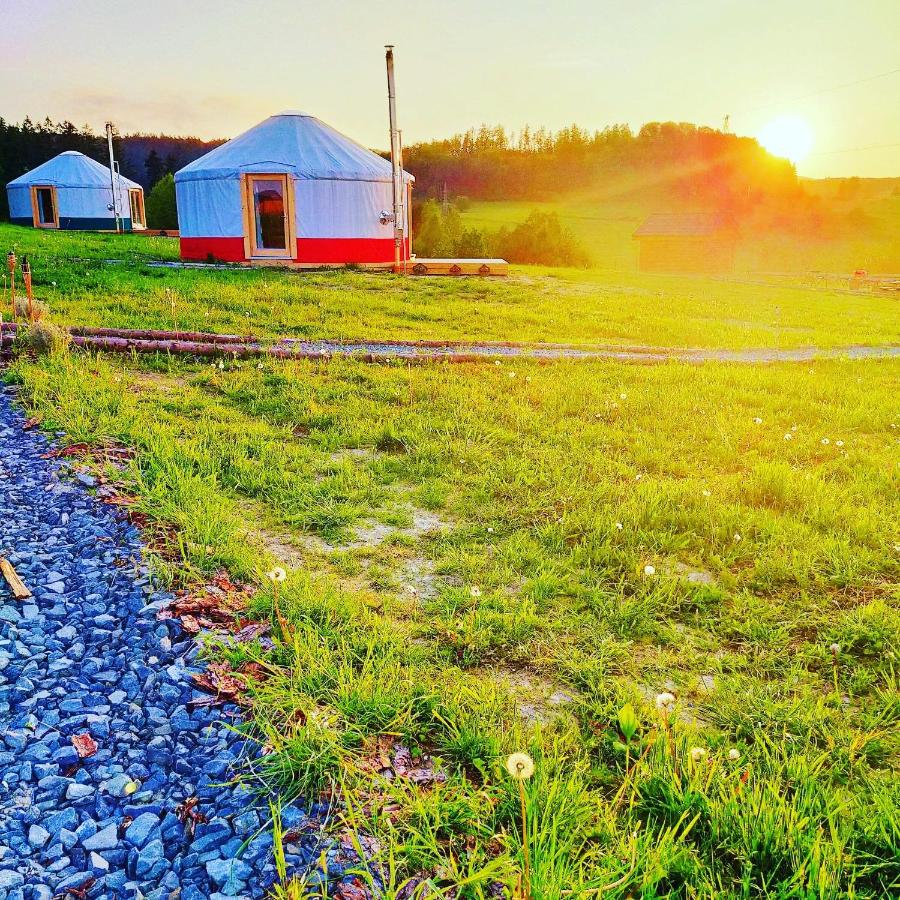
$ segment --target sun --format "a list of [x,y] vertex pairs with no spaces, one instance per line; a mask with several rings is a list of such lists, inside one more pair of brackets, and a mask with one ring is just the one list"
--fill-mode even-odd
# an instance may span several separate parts
[[795,116],[785,115],[770,121],[760,130],[757,136],[759,141],[765,149],[776,156],[785,158],[796,164],[802,161],[809,155],[814,143],[814,135],[808,124],[802,119]]

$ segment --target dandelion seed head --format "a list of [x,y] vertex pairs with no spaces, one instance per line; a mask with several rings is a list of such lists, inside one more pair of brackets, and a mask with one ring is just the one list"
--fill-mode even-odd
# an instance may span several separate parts
[[740,753],[737,748],[730,748],[728,755],[729,760],[734,761],[738,761],[740,758]]
[[533,759],[527,753],[521,752],[517,752],[510,755],[506,761],[506,768],[509,774],[514,778],[521,780],[525,780],[529,778],[534,774],[535,766]]
[[623,524],[620,522],[616,522],[614,527],[618,530],[623,530]]
[[838,447],[843,447],[844,445],[844,441],[839,439],[834,444]]
[[705,489],[701,492],[704,497],[710,497],[712,492],[707,489]]
[[286,571],[281,567],[275,567],[266,573],[266,577],[274,583],[278,583],[283,582],[286,578]]
[[470,589],[470,597],[477,598],[481,596],[481,589],[477,585],[473,585]]
[[840,645],[837,643],[832,643],[830,646],[830,650],[833,655],[836,655],[840,653],[841,649]]
[[787,432],[784,436],[784,440],[787,441],[791,441],[793,436],[791,432]]
[[826,437],[824,437],[820,440],[822,445],[826,445],[830,444],[830,439]]
[[670,692],[662,692],[657,694],[655,700],[656,709],[659,711],[667,714],[672,712],[675,708],[676,700],[675,696]]
[[733,536],[733,539],[735,543],[739,542],[743,539],[741,534],[736,532]]
[[696,763],[702,762],[707,755],[707,750],[702,747],[696,746],[691,748],[690,753],[691,760]]
[[627,394],[623,392],[623,393],[620,394],[620,399],[624,401],[625,400],[627,399]]
[[760,417],[754,417],[754,423],[758,425],[763,423],[763,419]]
[[644,575],[651,576],[655,575],[656,571],[654,566],[650,564],[644,566]]

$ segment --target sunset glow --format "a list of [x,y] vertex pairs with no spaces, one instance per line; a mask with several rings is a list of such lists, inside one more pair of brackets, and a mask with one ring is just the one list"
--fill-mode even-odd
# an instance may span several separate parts
[[798,117],[785,115],[771,121],[761,128],[757,136],[760,143],[772,154],[787,159],[796,164],[805,160],[810,153],[814,144],[814,135],[807,122]]

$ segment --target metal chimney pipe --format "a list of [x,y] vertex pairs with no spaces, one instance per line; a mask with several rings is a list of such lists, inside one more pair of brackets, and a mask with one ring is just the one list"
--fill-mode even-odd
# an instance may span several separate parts
[[388,88],[391,151],[393,193],[394,251],[394,272],[402,271],[401,263],[403,242],[402,191],[402,173],[400,160],[399,133],[397,129],[393,45],[385,45]]
[[106,130],[108,142],[109,165],[111,176],[111,187],[113,211],[115,221],[116,233],[122,232],[120,221],[117,186],[116,181],[115,163],[113,147],[113,126],[111,122],[106,122]]

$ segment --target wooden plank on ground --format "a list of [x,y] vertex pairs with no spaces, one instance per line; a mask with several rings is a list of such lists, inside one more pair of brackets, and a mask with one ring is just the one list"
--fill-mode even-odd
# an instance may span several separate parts
[[471,276],[508,276],[508,261],[501,259],[430,259],[416,257],[407,262],[407,272],[414,275]]
[[0,571],[7,582],[15,598],[19,600],[27,599],[32,597],[32,593],[27,587],[18,575],[11,563],[5,557],[0,557]]

